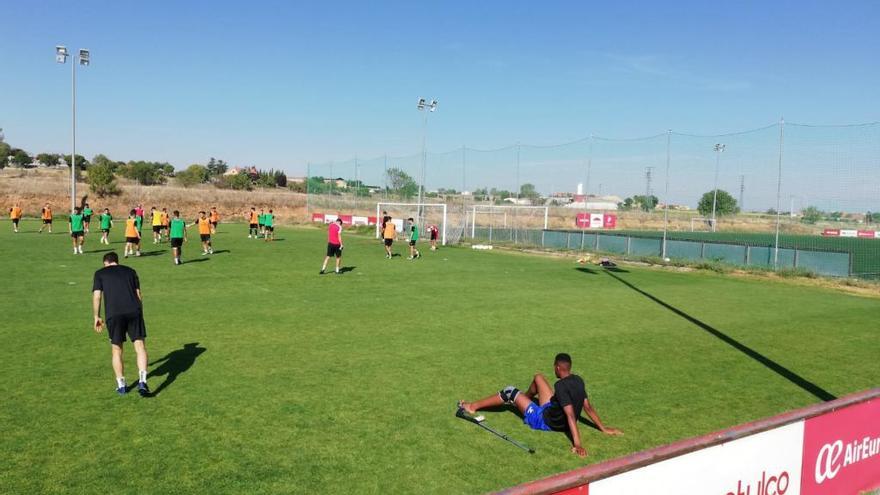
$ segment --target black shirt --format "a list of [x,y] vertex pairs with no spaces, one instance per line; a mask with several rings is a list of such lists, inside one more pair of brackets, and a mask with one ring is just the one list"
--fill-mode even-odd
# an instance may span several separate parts
[[139,281],[136,271],[126,266],[118,265],[110,265],[95,272],[93,286],[93,291],[98,290],[103,291],[105,311],[105,318],[109,319],[115,316],[140,312],[142,308],[141,303],[137,296],[136,290],[139,289]]
[[554,394],[550,401],[550,405],[544,410],[543,415],[545,423],[552,429],[558,431],[565,431],[569,428],[563,406],[569,405],[573,406],[575,418],[578,418],[583,408],[584,402],[587,396],[583,380],[578,375],[572,374],[557,381],[554,385]]

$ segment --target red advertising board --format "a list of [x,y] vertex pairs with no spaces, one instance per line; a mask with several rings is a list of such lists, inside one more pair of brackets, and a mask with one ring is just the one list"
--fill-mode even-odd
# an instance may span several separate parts
[[315,222],[324,222],[324,214],[322,213],[313,213],[312,216],[312,221]]
[[340,219],[341,219],[344,225],[351,225],[352,223],[352,215],[343,215],[341,214],[336,217]]
[[616,228],[617,216],[612,214],[582,213],[576,213],[576,227],[583,229],[612,229]]
[[875,238],[875,231],[859,230],[856,235],[860,238],[871,238],[871,239]]
[[605,214],[604,217],[604,228],[607,229],[612,229],[616,228],[616,223],[617,219],[616,215],[609,214]]
[[880,486],[880,398],[878,398],[806,420],[805,424],[802,469],[802,495],[855,494]]

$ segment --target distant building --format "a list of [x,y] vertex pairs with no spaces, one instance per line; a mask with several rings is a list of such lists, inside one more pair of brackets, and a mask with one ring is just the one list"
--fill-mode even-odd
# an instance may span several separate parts
[[245,173],[251,176],[255,176],[259,175],[259,172],[255,166],[249,167],[233,167],[227,170],[223,175],[226,176],[235,176],[240,174]]
[[574,201],[564,206],[567,208],[589,210],[618,210],[618,203],[622,202],[622,199],[613,195],[604,196],[586,195],[575,195]]
[[329,178],[325,178],[323,182],[326,184],[331,184],[337,188],[344,189],[348,187],[347,181],[342,178],[334,178],[336,179]]
[[305,183],[306,181],[306,177],[301,176],[299,177],[288,177],[287,181],[294,184],[299,183]]

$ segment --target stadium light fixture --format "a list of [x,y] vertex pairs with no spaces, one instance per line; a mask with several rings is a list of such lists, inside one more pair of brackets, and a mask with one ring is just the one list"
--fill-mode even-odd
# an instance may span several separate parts
[[[421,206],[424,198],[424,186],[426,175],[426,170],[427,152],[426,148],[427,122],[428,114],[436,111],[438,104],[437,100],[432,98],[429,104],[427,99],[419,97],[417,104],[417,109],[424,112],[422,140],[422,155],[419,185],[418,202]],[[419,205],[418,221],[420,225],[423,223],[423,208]]]
[[[70,181],[71,203],[70,209],[72,213],[76,205],[76,72],[77,60],[79,65],[86,67],[90,65],[90,51],[87,49],[79,49],[78,54],[72,62],[71,66],[72,70],[71,80],[72,106],[72,151],[69,165],[70,169]],[[70,53],[64,45],[56,45],[56,62],[60,64],[65,64]]]
[[726,150],[726,144],[716,143],[713,148],[716,154],[716,158],[715,175],[713,191],[712,220],[712,232],[716,232],[716,211],[717,201],[718,179],[720,160],[720,154]]

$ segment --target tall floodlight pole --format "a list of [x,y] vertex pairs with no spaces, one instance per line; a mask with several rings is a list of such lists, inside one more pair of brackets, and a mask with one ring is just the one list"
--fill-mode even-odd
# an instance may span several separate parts
[[713,195],[712,214],[712,231],[716,232],[716,211],[717,201],[718,181],[720,158],[721,153],[725,151],[726,145],[724,144],[715,144],[713,148],[716,154],[716,159],[715,174]]
[[423,209],[422,205],[424,197],[424,186],[426,175],[426,171],[427,151],[426,146],[427,130],[428,114],[435,112],[438,104],[437,99],[433,99],[429,102],[424,98],[419,98],[417,104],[418,110],[424,112],[422,139],[422,151],[418,198],[419,206],[419,223],[423,217]]
[[[78,56],[74,56],[71,64],[72,70],[71,88],[72,94],[72,148],[71,159],[69,165],[70,169],[71,213],[76,206],[76,68],[77,64],[84,66],[90,66],[90,52],[86,49],[79,49]],[[56,45],[56,62],[60,64],[65,64],[69,55],[70,55],[66,47],[62,45]]]

